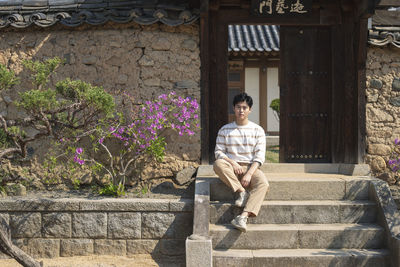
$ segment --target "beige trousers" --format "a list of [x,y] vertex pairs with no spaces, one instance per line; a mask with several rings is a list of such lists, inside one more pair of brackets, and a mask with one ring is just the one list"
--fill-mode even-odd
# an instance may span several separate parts
[[[262,204],[262,203],[269,188],[269,184],[263,172],[259,169],[257,169],[252,176],[248,190],[247,190],[250,194],[249,198],[245,206],[243,211],[250,213],[250,216],[257,216]],[[241,189],[246,189],[241,185],[240,180],[242,176],[237,176],[234,172],[234,170],[230,163],[223,159],[217,159],[214,164],[214,170],[221,180],[235,192]],[[247,164],[242,166],[243,170],[246,171],[250,168],[251,164]]]

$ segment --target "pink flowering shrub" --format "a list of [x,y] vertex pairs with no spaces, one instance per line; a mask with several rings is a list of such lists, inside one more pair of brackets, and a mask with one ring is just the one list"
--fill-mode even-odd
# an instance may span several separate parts
[[395,139],[394,143],[394,147],[392,148],[392,152],[390,158],[388,162],[389,168],[395,173],[400,171],[400,141],[399,139]]
[[[199,126],[199,105],[196,99],[186,98],[177,95],[173,92],[167,94],[163,94],[153,101],[148,101],[132,110],[133,116],[130,121],[130,123],[126,123],[121,114],[115,118],[105,121],[102,127],[97,127],[95,131],[90,135],[91,139],[91,147],[85,148],[79,147],[75,149],[73,161],[80,165],[91,164],[93,169],[98,171],[102,170],[109,174],[112,178],[112,185],[116,188],[118,192],[123,193],[127,175],[132,167],[138,159],[146,155],[155,160],[162,161],[165,153],[166,142],[162,134],[166,129],[171,129],[177,132],[181,136],[185,135],[190,136],[194,135]],[[96,153],[101,153],[106,155],[106,160],[99,160],[95,157]]]

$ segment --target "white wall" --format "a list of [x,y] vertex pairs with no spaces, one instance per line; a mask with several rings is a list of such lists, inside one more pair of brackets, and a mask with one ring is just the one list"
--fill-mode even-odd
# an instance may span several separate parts
[[253,101],[253,104],[252,111],[249,116],[249,120],[255,123],[260,124],[260,118],[259,114],[260,112],[259,107],[260,103],[259,98],[259,68],[245,68],[245,92],[252,97]]
[[279,95],[278,74],[278,68],[267,68],[267,103],[268,107],[267,118],[267,131],[279,131],[279,122],[273,113],[273,111],[269,106],[272,100],[280,97]]

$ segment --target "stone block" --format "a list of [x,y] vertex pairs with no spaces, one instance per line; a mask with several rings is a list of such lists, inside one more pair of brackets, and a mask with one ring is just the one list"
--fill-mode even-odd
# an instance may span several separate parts
[[100,200],[85,200],[80,202],[80,211],[121,211],[125,212],[130,211],[169,211],[169,200],[165,199],[104,199]]
[[352,177],[345,177],[343,178],[346,182],[346,186],[345,199],[354,200],[365,200],[369,198],[369,183],[370,185],[371,178],[365,177],[356,178]]
[[368,152],[369,154],[385,156],[389,155],[391,153],[391,149],[390,146],[381,144],[372,144],[368,146]]
[[163,37],[158,37],[154,39],[153,39],[151,43],[151,46],[153,50],[166,51],[170,50],[171,48],[171,43],[167,38]]
[[306,177],[302,178],[299,174],[298,177],[288,178],[283,177],[281,178],[277,178],[269,177],[270,189],[265,198],[269,200],[316,200],[320,199],[329,200],[339,200],[344,198],[345,194],[345,182],[338,178],[330,178],[321,176],[321,178]]
[[44,198],[36,199],[21,198],[19,199],[3,199],[0,203],[0,211],[61,211],[66,211],[79,210],[79,201],[76,199],[48,199]]
[[190,51],[195,51],[197,48],[198,47],[197,42],[196,42],[192,39],[187,39],[183,41],[181,45],[184,48]]
[[175,178],[178,184],[181,185],[182,185],[191,181],[193,176],[196,172],[196,168],[195,168],[191,166],[182,170],[177,173]]
[[175,87],[175,88],[180,89],[185,89],[196,88],[198,87],[198,83],[196,81],[192,80],[184,80],[176,82]]
[[142,238],[172,238],[174,235],[174,229],[171,227],[175,219],[175,215],[171,213],[162,213],[157,212],[153,213],[142,213]]
[[[185,245],[186,263],[186,267],[195,267],[212,266],[213,261],[213,257],[212,244],[210,239],[204,240],[192,240],[188,238]],[[252,266],[251,265],[235,265],[238,266]],[[248,258],[252,259],[252,255]]]
[[181,239],[185,239],[187,237],[192,234],[193,228],[193,214],[191,213],[179,213],[178,215],[177,213],[175,219],[170,227],[170,228],[173,233],[173,238]]
[[245,234],[229,225],[210,225],[210,236],[212,236],[212,243],[214,248],[223,250],[226,249],[258,249],[262,248],[271,249],[290,249],[297,248],[299,235],[298,236],[299,228],[295,225],[286,225],[253,225],[254,229],[250,230],[250,227]]
[[156,248],[159,241],[160,240],[147,240],[141,239],[143,240],[127,240],[127,255],[142,254],[149,254],[154,252]]
[[381,172],[385,170],[386,168],[386,163],[384,159],[382,157],[378,156],[372,159],[370,165],[372,170],[376,172]]
[[159,241],[160,247],[160,253],[167,256],[178,256],[185,255],[185,240],[183,239],[163,239]]
[[12,243],[19,248],[25,252],[29,254],[30,253],[28,245],[29,239],[12,239]]
[[41,237],[41,214],[37,212],[35,213],[29,212],[24,213],[17,213],[11,214],[10,218],[10,222],[11,234],[13,238],[22,238]]
[[324,226],[324,229],[311,226],[306,229],[299,231],[299,248],[324,248],[339,249],[344,248],[367,249],[372,249],[381,248],[383,244],[384,232],[383,228],[378,227],[358,225],[347,226],[346,228],[334,226],[333,224]]
[[377,108],[372,107],[367,105],[367,109],[366,114],[367,112],[367,118],[371,118],[369,119],[373,122],[391,122],[394,120],[392,115],[387,112]]
[[400,78],[394,78],[392,84],[392,90],[395,91],[400,91]]
[[126,244],[126,240],[115,240],[103,239],[99,239],[94,241],[94,253],[98,255],[116,255],[125,256],[127,251]]
[[378,79],[371,79],[370,82],[370,87],[377,89],[381,89],[383,85],[382,81]]
[[161,84],[161,80],[158,78],[149,78],[151,79],[147,79],[143,81],[145,86],[159,87]]
[[371,170],[369,165],[367,164],[339,164],[338,173],[351,176],[368,176],[371,174]]
[[372,204],[359,205],[355,204],[351,205],[344,205],[340,206],[340,222],[343,223],[372,223],[376,222],[377,214],[377,208],[375,204],[371,203]]
[[41,239],[32,239],[28,240],[28,249],[29,253],[32,257],[39,258],[52,258],[59,257],[60,255],[60,240],[58,239],[45,239],[39,238]]
[[367,102],[376,102],[378,100],[379,96],[378,94],[368,94],[367,97]]
[[106,213],[73,213],[72,220],[72,237],[95,238],[107,238],[107,218]]
[[125,74],[121,74],[119,75],[118,75],[117,79],[117,83],[120,84],[126,84],[128,80],[128,76]]
[[5,225],[9,225],[10,219],[10,215],[7,213],[0,213],[0,225],[5,226]]
[[51,213],[43,214],[42,217],[42,233],[44,237],[71,237],[71,215],[68,213],[59,213],[55,212],[57,213]]
[[194,203],[192,199],[181,199],[179,200],[171,200],[170,203],[170,211],[187,211],[192,212],[194,208]]
[[74,53],[66,53],[68,54],[64,54],[64,59],[66,64],[74,64],[76,61]]
[[93,254],[94,250],[94,244],[93,240],[85,239],[63,239],[65,240],[61,240],[60,247],[60,256],[63,257],[81,256],[85,256]]
[[92,65],[96,64],[97,58],[96,56],[92,55],[86,55],[88,56],[84,56],[82,59],[82,63],[86,65]]
[[10,183],[5,186],[5,189],[7,193],[7,195],[12,196],[25,196],[26,194],[26,188],[24,185],[17,183]]
[[400,107],[400,97],[393,97],[389,99],[389,101],[393,106]]
[[126,212],[122,213],[108,213],[108,237],[111,238],[131,239],[136,238],[141,238],[141,214],[138,212]]
[[198,167],[197,176],[197,177],[210,176],[216,176],[215,171],[214,173],[213,166],[211,165],[201,165]]
[[122,66],[123,64],[123,60],[119,57],[114,55],[112,56],[108,59],[107,59],[106,63],[113,66]]
[[154,64],[154,60],[146,55],[144,55],[138,62],[140,66],[153,66]]

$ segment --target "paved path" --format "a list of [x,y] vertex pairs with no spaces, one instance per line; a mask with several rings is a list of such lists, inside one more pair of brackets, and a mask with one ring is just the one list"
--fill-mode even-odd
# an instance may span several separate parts
[[[167,267],[179,267],[184,265],[182,264],[170,262],[168,263],[158,263],[149,255],[137,255],[132,257],[116,256],[90,256],[68,257],[64,257],[49,259],[39,259],[39,261],[43,261],[45,267],[77,267],[75,266],[84,267],[150,267],[156,266]],[[0,260],[0,267],[20,267],[21,265],[13,259]]]

